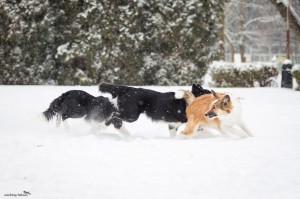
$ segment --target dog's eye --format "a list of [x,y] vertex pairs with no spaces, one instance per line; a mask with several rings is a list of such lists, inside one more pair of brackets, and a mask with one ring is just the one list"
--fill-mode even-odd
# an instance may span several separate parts
[[223,105],[226,106],[229,104],[226,102],[224,102]]
[[216,109],[215,105],[214,107],[213,105],[213,109]]

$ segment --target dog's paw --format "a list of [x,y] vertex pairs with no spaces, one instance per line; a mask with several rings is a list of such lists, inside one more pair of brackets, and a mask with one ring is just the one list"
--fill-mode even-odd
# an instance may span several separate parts
[[180,134],[177,135],[173,138],[180,140],[186,140],[195,139],[199,137],[195,134],[192,134],[188,135],[180,133]]

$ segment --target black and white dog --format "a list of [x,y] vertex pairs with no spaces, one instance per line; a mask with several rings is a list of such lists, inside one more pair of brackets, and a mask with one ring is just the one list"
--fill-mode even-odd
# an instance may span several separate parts
[[[136,121],[141,113],[145,113],[147,117],[148,117],[155,121],[163,121],[169,123],[169,128],[171,136],[175,136],[177,129],[181,123],[186,123],[187,119],[185,111],[186,109],[186,101],[183,99],[176,99],[174,92],[169,92],[163,93],[147,89],[141,88],[137,88],[120,85],[116,85],[105,83],[101,83],[99,86],[99,90],[102,92],[111,94],[113,98],[117,98],[118,110],[113,113],[109,120],[106,121],[107,126],[112,122],[118,118],[124,121],[128,122],[132,122]],[[198,84],[197,85],[193,84],[192,89],[192,93],[197,97],[202,95],[212,93],[208,90],[204,89]]]
[[[49,121],[55,116],[57,116],[57,126],[60,124],[61,120],[64,121],[69,118],[80,118],[85,117],[85,120],[89,122],[92,121],[99,123],[105,122],[112,114],[116,109],[113,104],[109,100],[108,98],[102,96],[96,97],[93,96],[84,91],[78,90],[71,90],[64,93],[60,96],[52,101],[49,107],[43,114],[46,120]],[[121,126],[122,128],[122,120],[118,118],[111,118],[109,123],[112,123],[116,129],[121,129],[122,133],[128,134],[128,132],[124,129],[126,131],[122,131]]]

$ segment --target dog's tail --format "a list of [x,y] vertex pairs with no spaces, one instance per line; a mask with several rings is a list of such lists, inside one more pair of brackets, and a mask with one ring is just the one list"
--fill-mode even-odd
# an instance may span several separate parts
[[66,96],[69,95],[69,92],[65,92],[67,93],[64,93],[60,96],[52,101],[48,109],[45,111],[43,113],[44,118],[48,121],[52,120],[54,116],[56,116],[59,111],[60,111],[61,107],[61,105],[65,99]]
[[56,113],[53,109],[52,110],[50,106],[46,111],[43,112],[43,114],[44,118],[48,121],[52,120],[53,118],[56,114]]
[[175,92],[175,98],[178,99],[184,99],[187,103],[188,105],[192,103],[194,101],[195,97],[191,92],[185,90],[182,90]]
[[115,98],[119,95],[125,93],[126,93],[129,88],[129,87],[121,85],[117,85],[105,83],[101,83],[99,86],[99,91],[106,93],[110,93],[111,94],[113,98]]

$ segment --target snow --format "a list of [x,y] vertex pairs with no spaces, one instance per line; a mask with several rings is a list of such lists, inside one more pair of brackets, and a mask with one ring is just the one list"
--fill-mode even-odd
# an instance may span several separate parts
[[292,64],[292,61],[288,59],[286,59],[281,63],[284,65]]
[[292,71],[292,72],[298,70],[300,71],[300,64],[295,64],[294,66],[293,64]]
[[209,66],[210,69],[218,69],[222,68],[222,69],[226,68],[231,69],[233,68],[241,70],[249,70],[249,68],[256,69],[261,69],[263,67],[267,66],[271,67],[275,65],[274,64],[273,62],[254,62],[236,63],[220,61],[213,61]]
[[[55,127],[55,122],[47,123],[38,119],[37,115],[46,109],[50,102],[63,92],[72,89],[79,89],[84,90],[94,95],[98,95],[97,86],[84,87],[52,86],[0,86],[1,97],[0,102],[0,136],[0,199],[6,194],[17,194],[28,191],[32,194],[25,198],[51,199],[70,198],[151,199],[181,198],[190,199],[208,198],[213,199],[248,199],[253,198],[260,199],[296,199],[300,197],[300,125],[299,121],[300,105],[300,93],[288,89],[266,88],[212,88],[216,91],[228,92],[242,98],[243,116],[255,137],[245,139],[227,138],[216,132],[201,134],[198,138],[188,139],[170,138],[167,125],[154,122],[142,116],[137,122],[125,125],[132,134],[130,139],[124,139],[112,128],[108,128],[103,132],[91,133],[90,126],[80,119],[69,121],[70,131]],[[148,87],[156,90],[163,91],[189,89],[188,87]]]

